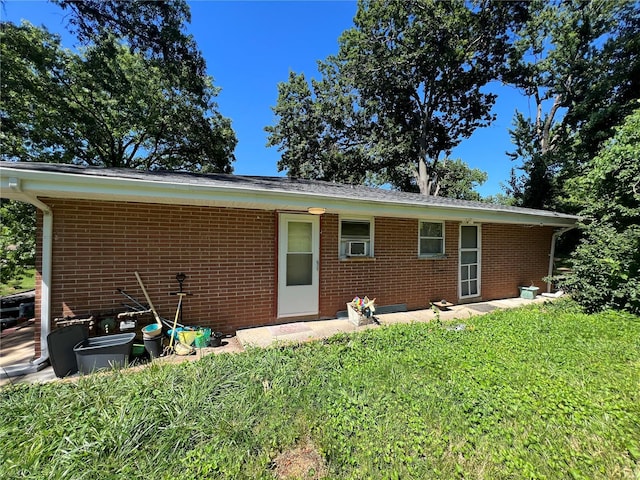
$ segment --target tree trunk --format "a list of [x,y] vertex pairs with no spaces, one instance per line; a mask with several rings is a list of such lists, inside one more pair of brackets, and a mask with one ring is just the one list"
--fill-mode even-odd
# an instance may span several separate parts
[[427,170],[426,162],[422,157],[419,161],[417,177],[417,183],[419,188],[420,194],[428,196],[431,195],[431,180]]

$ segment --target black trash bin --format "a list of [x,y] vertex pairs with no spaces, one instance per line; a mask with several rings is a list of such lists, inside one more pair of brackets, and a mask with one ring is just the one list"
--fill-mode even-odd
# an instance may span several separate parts
[[78,366],[74,347],[79,343],[88,339],[88,330],[86,326],[78,324],[57,328],[47,335],[47,342],[50,362],[57,377],[61,378],[78,372]]
[[145,334],[143,334],[143,341],[145,349],[149,354],[151,359],[154,359],[160,357],[162,353],[162,335],[157,335],[153,337],[148,336]]

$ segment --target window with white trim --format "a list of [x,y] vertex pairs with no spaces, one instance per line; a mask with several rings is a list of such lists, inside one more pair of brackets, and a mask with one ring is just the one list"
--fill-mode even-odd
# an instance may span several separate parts
[[441,256],[445,254],[444,222],[424,221],[419,221],[419,257],[426,257]]
[[373,257],[373,219],[343,218],[340,221],[340,237],[339,254],[340,258],[344,258]]

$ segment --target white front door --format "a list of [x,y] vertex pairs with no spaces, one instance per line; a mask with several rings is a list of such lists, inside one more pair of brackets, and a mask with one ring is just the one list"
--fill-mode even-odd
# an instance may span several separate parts
[[319,306],[319,217],[305,214],[281,214],[279,218],[278,281],[278,317],[288,317],[318,314]]
[[476,225],[464,225],[460,225],[459,272],[460,281],[459,286],[459,294],[460,298],[475,297],[481,295],[480,291],[481,247],[481,233],[480,226]]

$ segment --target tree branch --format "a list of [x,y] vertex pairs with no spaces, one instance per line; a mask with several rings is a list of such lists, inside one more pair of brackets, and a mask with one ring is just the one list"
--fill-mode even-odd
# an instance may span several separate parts
[[559,109],[562,97],[561,94],[556,94],[554,98],[554,102],[548,115],[545,121],[543,129],[543,135],[541,148],[543,155],[552,149],[549,143],[549,138],[550,132],[554,117],[558,109]]

